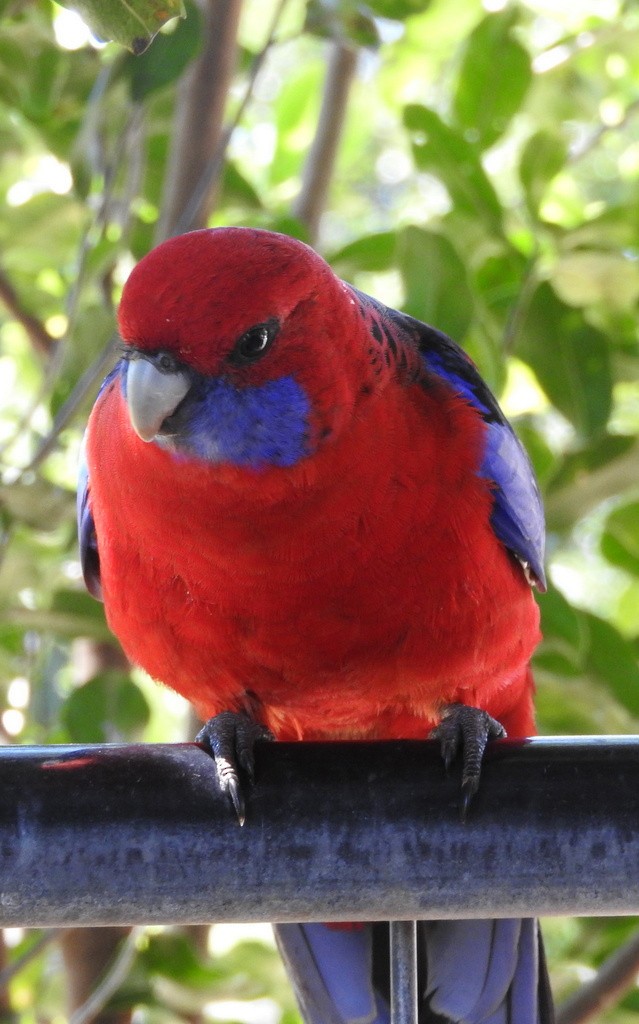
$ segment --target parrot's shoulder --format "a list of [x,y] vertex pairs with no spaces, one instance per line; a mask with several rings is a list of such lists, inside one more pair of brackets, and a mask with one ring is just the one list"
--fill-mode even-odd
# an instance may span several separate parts
[[543,506],[534,472],[526,452],[500,407],[498,402],[471,359],[458,344],[441,331],[414,318],[384,305],[372,298],[354,290],[359,301],[365,305],[371,335],[398,367],[400,378],[411,384],[420,380],[426,387],[436,379],[468,402],[482,419],[486,429],[486,441],[479,474],[491,482],[494,498],[491,524],[496,536],[520,561],[528,578],[541,589],[545,589],[544,561],[545,525]]

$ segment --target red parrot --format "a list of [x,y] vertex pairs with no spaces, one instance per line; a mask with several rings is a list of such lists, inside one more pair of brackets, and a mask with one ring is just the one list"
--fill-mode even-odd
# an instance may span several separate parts
[[[162,243],[136,266],[125,285],[118,318],[125,350],[103,385],[89,420],[79,498],[79,527],[84,575],[90,591],[104,600],[108,622],[131,660],[185,696],[207,723],[199,737],[216,755],[220,780],[243,816],[240,775],[251,768],[253,742],[267,732],[283,740],[423,738],[435,731],[447,760],[463,751],[464,806],[477,788],[482,751],[490,736],[524,737],[534,732],[533,683],[528,661],[539,639],[539,615],[530,586],[543,587],[544,518],[538,489],[526,454],[473,363],[448,336],[373,299],[337,278],[324,260],[298,240],[248,227],[198,230]],[[469,1024],[547,1024],[552,1018],[536,921],[425,922],[424,1019]],[[372,928],[338,933],[321,925],[281,927],[280,940],[299,991],[317,985],[329,995],[336,1021],[387,1020],[385,985],[371,985]],[[307,999],[304,1012],[313,1024],[320,1018]],[[339,988],[348,961],[346,995]]]

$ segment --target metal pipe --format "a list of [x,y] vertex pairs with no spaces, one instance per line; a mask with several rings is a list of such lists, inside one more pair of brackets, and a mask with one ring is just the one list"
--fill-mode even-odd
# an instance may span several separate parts
[[460,819],[460,771],[455,766],[447,778],[435,742],[264,744],[258,747],[255,786],[247,792],[247,824],[240,828],[226,800],[218,791],[211,759],[196,744],[18,748],[0,748],[0,925],[45,926],[228,921],[361,920],[573,914],[639,914],[639,737],[491,742],[486,756],[480,788],[465,822]]
[[417,945],[417,936],[416,921],[391,921],[390,926],[390,964],[391,986],[391,1024],[418,1024]]

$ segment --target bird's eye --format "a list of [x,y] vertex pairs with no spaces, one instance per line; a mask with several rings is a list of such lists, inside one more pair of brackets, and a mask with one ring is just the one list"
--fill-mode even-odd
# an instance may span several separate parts
[[178,365],[177,361],[171,354],[164,352],[158,354],[155,360],[155,365],[161,372],[169,374],[177,371]]
[[278,325],[276,321],[270,321],[254,326],[244,333],[237,342],[229,360],[236,365],[244,365],[255,361],[263,356],[270,346],[276,334]]

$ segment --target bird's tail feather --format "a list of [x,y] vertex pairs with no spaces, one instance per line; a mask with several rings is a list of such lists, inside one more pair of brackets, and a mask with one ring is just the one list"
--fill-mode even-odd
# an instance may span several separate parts
[[372,972],[373,943],[371,926],[355,930],[333,930],[322,924],[286,924],[274,926],[276,940],[306,1024],[390,1024],[389,1004],[373,986]]
[[[533,919],[421,921],[420,925],[418,951],[420,961],[419,980],[421,996],[420,1024],[554,1024],[554,1015],[538,922]],[[379,974],[380,957],[373,950],[380,942],[386,951],[388,927],[378,925],[339,932],[322,924],[278,925],[274,931],[306,1024],[389,1024],[389,978]]]

